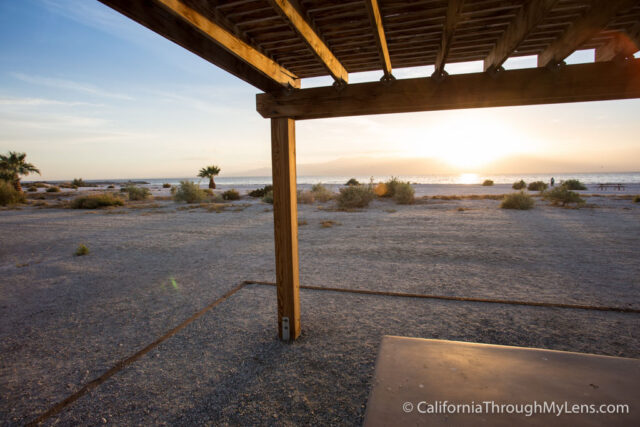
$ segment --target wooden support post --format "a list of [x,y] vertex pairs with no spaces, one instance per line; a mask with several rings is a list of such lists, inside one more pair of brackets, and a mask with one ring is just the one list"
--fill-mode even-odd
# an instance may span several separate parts
[[274,222],[278,317],[278,329],[280,338],[284,340],[294,340],[300,335],[299,278],[298,255],[296,181],[295,132],[295,120],[288,118],[273,118],[271,122],[272,150],[272,161],[274,208]]

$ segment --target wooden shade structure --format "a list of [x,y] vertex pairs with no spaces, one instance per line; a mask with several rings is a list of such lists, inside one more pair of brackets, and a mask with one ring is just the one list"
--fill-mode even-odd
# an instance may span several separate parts
[[[282,339],[293,340],[300,335],[295,152],[295,120],[356,115],[638,98],[640,94],[640,59],[632,58],[640,45],[640,0],[226,0],[99,0],[105,4],[261,90],[257,97],[257,110],[264,118],[271,118],[277,284],[278,288],[278,331]],[[538,68],[506,71],[501,66],[509,57],[538,55]],[[448,76],[445,64],[482,60],[484,72]],[[434,74],[412,79],[394,80],[393,69],[434,65]],[[565,65],[563,60],[578,49],[595,49],[596,63]],[[319,76],[332,76],[333,86],[300,90],[300,79]],[[379,70],[381,82],[349,84],[349,73]]]

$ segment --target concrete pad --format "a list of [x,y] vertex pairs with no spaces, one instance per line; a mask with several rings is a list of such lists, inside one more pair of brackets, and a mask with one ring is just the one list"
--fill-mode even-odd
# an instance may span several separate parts
[[[365,418],[364,426],[411,425],[489,425],[496,426],[531,425],[562,426],[571,425],[594,426],[640,425],[640,397],[638,393],[640,381],[640,360],[626,358],[528,348],[440,340],[385,336],[381,342]],[[627,406],[620,408],[600,406],[621,404]]]

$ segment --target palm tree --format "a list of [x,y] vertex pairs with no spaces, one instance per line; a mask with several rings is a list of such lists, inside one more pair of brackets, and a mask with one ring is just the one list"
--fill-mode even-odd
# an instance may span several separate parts
[[214,165],[212,165],[201,169],[198,175],[198,177],[207,178],[209,178],[209,188],[211,189],[215,189],[216,185],[214,181],[214,176],[217,176],[220,172],[220,168]]
[[4,179],[13,184],[16,190],[21,192],[22,188],[20,184],[20,174],[25,176],[34,173],[40,174],[40,172],[33,164],[25,162],[26,154],[24,153],[10,152],[6,155],[0,155],[0,179]]

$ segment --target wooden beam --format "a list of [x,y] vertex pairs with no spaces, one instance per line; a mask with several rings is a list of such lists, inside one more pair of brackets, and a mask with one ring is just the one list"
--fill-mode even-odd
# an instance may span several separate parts
[[300,81],[296,75],[284,68],[214,22],[189,7],[179,0],[100,0],[101,2],[168,39],[174,42],[254,86],[266,92],[278,91],[288,86],[300,88]]
[[337,82],[341,82],[348,83],[348,73],[344,67],[314,30],[293,5],[290,0],[269,0],[275,9],[289,22],[292,27],[300,36]]
[[271,119],[273,192],[274,232],[275,248],[278,315],[278,329],[280,338],[284,340],[294,340],[300,335],[299,278],[297,224],[295,133],[295,121],[289,118]]
[[385,78],[389,79],[392,75],[392,68],[385,34],[383,25],[382,18],[377,0],[365,0],[367,7],[371,23],[374,30],[374,34]]
[[640,98],[640,59],[632,59],[623,63],[607,62],[570,65],[554,71],[543,68],[535,68],[504,71],[495,78],[486,73],[452,75],[440,82],[433,78],[399,79],[392,85],[375,82],[348,85],[341,92],[329,87],[302,89],[286,95],[274,94],[257,94],[257,111],[264,117],[291,117],[299,120],[305,119],[457,109],[544,104]]
[[437,54],[434,66],[435,67],[434,76],[441,76],[444,74],[444,70],[456,27],[460,18],[460,14],[462,9],[463,0],[449,0],[448,5],[445,24],[443,30],[440,47]]
[[640,49],[640,22],[637,22],[632,28],[627,31],[614,34],[614,35],[611,41],[605,45],[596,49],[595,54],[595,59],[597,62],[614,60],[618,58],[629,58]]
[[484,60],[484,71],[492,70],[498,69],[518,47],[525,39],[528,35],[544,18],[559,0],[531,0],[522,7],[496,44]]
[[599,0],[592,2],[592,5],[588,12],[571,24],[571,25],[563,34],[541,53],[538,56],[538,67],[543,67],[555,64],[560,63],[571,54],[600,31],[604,29],[615,16],[619,12],[634,6],[636,0]]

